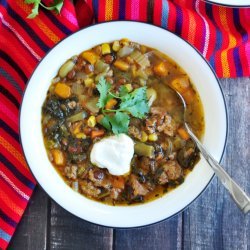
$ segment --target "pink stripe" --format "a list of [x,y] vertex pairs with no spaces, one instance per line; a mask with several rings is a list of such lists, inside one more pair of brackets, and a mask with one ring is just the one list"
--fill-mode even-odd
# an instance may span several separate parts
[[63,8],[61,13],[62,15],[63,16],[71,23],[77,27],[78,27],[78,23],[76,17],[69,11],[65,8]]
[[15,29],[15,28],[12,27],[11,24],[6,21],[3,17],[2,13],[0,13],[0,19],[1,19],[3,24],[10,29],[19,40],[27,49],[39,62],[41,59],[41,58],[27,43],[23,38]]
[[131,3],[131,19],[136,20],[139,18],[139,0],[132,0]]
[[[246,43],[245,47],[246,55],[245,53],[247,60],[247,65],[248,63],[247,68],[250,69],[250,42],[248,42],[249,43]],[[248,74],[250,73],[249,71]]]
[[16,187],[12,181],[0,170],[0,176],[2,176],[2,177],[14,190],[24,198],[24,199],[29,200],[29,196],[22,191],[17,187]]
[[7,116],[13,121],[15,125],[19,125],[18,124],[17,114],[13,113],[13,111],[6,106],[2,104],[0,104],[1,106],[1,110],[0,108],[1,112],[1,117]]

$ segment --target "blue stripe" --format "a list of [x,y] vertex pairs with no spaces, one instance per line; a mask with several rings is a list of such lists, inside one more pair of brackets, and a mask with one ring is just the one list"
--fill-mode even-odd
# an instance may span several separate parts
[[12,137],[19,143],[19,136],[12,128],[7,125],[9,124],[6,124],[1,118],[0,121],[0,128],[2,128]]
[[243,41],[243,42],[247,42],[248,40],[248,34],[243,26],[241,25],[239,13],[239,9],[235,8],[233,8],[233,18],[234,24],[236,28],[237,32],[239,32],[241,34]]
[[95,15],[94,18],[96,21],[98,17],[98,11],[99,13],[98,6],[98,1],[100,0],[93,0],[93,4],[94,14]]
[[13,61],[13,59],[8,56],[10,55],[8,55],[2,50],[0,50],[0,58],[4,59],[13,69],[17,72],[24,82],[26,85],[27,80],[28,80],[22,69],[21,69],[15,61]]
[[[214,52],[216,52],[221,48],[223,39],[222,36],[222,34],[219,29],[218,26],[214,20],[215,20],[213,14],[213,9],[211,4],[206,3],[205,5],[206,13],[209,18],[213,23],[214,24],[216,33],[215,46]],[[209,61],[211,65],[214,69],[216,68],[215,61],[215,53],[213,53],[209,59]]]
[[5,8],[6,8],[8,4],[7,5],[7,0],[0,0],[0,4]]
[[237,47],[233,49],[234,65],[235,63],[236,73],[237,77],[242,77],[243,75],[242,65],[240,59],[239,51],[239,47]]
[[122,0],[120,0],[119,3],[119,19],[124,20],[125,18],[125,13],[126,5],[126,1]]
[[0,218],[6,222],[8,224],[13,227],[16,227],[17,223],[11,218],[7,215],[1,210],[1,206],[0,209]]
[[169,12],[169,6],[167,1],[166,0],[162,0],[162,12],[161,25],[163,28],[167,28],[168,24]]
[[32,37],[32,38],[43,51],[46,52],[50,49],[40,38],[29,25],[23,20],[26,20],[22,18],[9,6],[8,5],[7,11],[9,15],[19,23],[30,37]]
[[176,22],[175,33],[179,35],[181,35],[183,21],[183,17],[182,12],[180,8],[181,7],[176,6],[177,13]]
[[0,153],[0,161],[15,175],[17,179],[23,183],[25,185],[31,189],[34,189],[35,185],[26,177],[7,159]]
[[11,84],[18,92],[21,96],[23,95],[23,91],[22,90],[18,84],[12,77],[11,75],[2,68],[0,66],[0,75],[2,75],[7,81],[11,83]]
[[4,241],[9,242],[11,238],[11,236],[1,229],[0,230],[0,239],[1,237]]

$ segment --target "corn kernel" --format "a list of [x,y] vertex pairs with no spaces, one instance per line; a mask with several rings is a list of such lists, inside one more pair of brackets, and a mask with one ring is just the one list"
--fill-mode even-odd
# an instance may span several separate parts
[[116,52],[120,49],[120,45],[119,41],[114,41],[113,46],[112,44],[112,49]]
[[130,45],[129,44],[129,39],[128,38],[124,38],[120,40],[121,44],[124,46]]
[[110,109],[115,108],[113,107],[117,104],[117,100],[113,98],[109,100],[105,106],[106,109]]
[[102,55],[109,54],[111,52],[110,45],[107,43],[105,43],[101,45],[102,49]]
[[92,51],[84,51],[81,55],[83,58],[91,64],[93,64],[91,65],[95,64],[98,58],[98,56]]
[[86,139],[86,135],[85,134],[81,132],[81,133],[76,134],[76,138],[81,139]]
[[87,122],[87,124],[88,126],[93,128],[93,126],[94,128],[96,124],[96,120],[95,116],[91,115],[93,116],[90,116]]
[[123,71],[127,71],[129,69],[130,65],[124,61],[119,59],[118,59],[114,62],[114,66],[120,70]]
[[126,84],[124,85],[129,93],[130,92],[134,89],[133,88],[131,84]]
[[86,87],[92,87],[94,82],[95,81],[91,78],[88,78],[84,80],[84,83]]
[[62,151],[58,149],[54,149],[50,152],[52,153],[53,160],[56,165],[61,166],[65,165],[65,157]]
[[141,134],[141,142],[146,142],[148,140],[148,136],[146,132],[145,134],[144,130]]
[[157,134],[151,134],[148,136],[148,140],[151,141],[157,141],[158,139],[158,138]]

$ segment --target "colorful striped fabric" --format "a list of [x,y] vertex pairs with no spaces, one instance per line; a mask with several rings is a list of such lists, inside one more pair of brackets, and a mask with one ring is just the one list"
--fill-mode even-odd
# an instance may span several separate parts
[[0,225],[0,249],[6,248],[23,213],[34,188],[36,184],[26,164],[19,142],[19,127],[18,122],[19,109],[22,97],[27,81],[38,62],[44,56],[47,51],[63,38],[79,28],[75,15],[74,7],[69,0],[65,1],[65,5],[59,17],[50,12],[41,9],[39,16],[33,20],[26,18],[31,10],[31,6],[26,5],[23,0],[0,0],[0,84],[1,88],[0,99],[0,122],[1,126],[0,135]]
[[113,20],[136,20],[155,24],[171,31],[182,37],[196,47],[210,63],[219,77],[238,77],[250,75],[250,8],[244,8],[240,9],[217,6],[197,0],[133,0],[105,0],[101,1],[95,0],[87,0],[95,16],[97,22]]
[[71,0],[64,0],[64,6],[60,15],[56,15],[41,8],[39,16],[32,20],[26,18],[31,10],[31,6],[26,5],[23,0],[0,0],[0,84],[1,88],[0,97],[0,215],[0,249],[6,248],[22,215],[35,186],[35,182],[26,164],[19,142],[18,114],[21,100],[27,81],[38,62],[44,56],[46,52],[64,37],[70,34],[81,26],[91,23],[93,14],[96,22],[112,20],[137,20],[151,23],[168,29],[181,36],[195,46],[209,61],[216,71],[219,77],[250,76],[250,9],[235,9],[215,6],[196,0],[174,0],[170,1],[164,0],[101,0],[87,0],[87,4],[82,0],[78,0],[77,4],[75,9]]

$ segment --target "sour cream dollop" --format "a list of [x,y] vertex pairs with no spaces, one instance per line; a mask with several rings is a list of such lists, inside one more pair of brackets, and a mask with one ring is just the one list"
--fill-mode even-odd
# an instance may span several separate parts
[[120,134],[113,136],[107,137],[94,144],[94,145],[91,151],[90,157],[91,163],[101,168],[107,168],[110,174],[119,176],[120,175],[124,175],[130,171],[130,163],[134,153],[134,142],[130,137],[125,134]]

